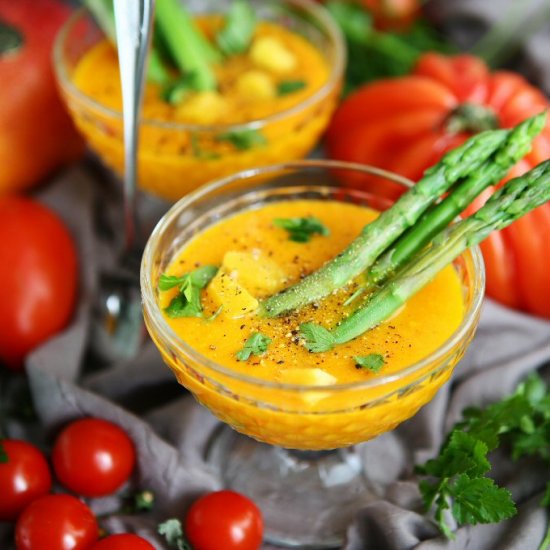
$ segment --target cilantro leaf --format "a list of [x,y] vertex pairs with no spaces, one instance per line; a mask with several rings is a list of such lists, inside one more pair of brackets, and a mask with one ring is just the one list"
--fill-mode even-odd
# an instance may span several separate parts
[[232,144],[236,149],[244,151],[244,150],[248,150],[256,146],[262,146],[267,144],[267,141],[265,137],[259,130],[253,129],[248,129],[244,130],[235,130],[221,134],[217,137],[218,141],[226,141]]
[[300,326],[300,334],[305,340],[305,347],[311,352],[322,352],[330,350],[336,344],[335,339],[331,332],[322,326],[311,323],[305,323]]
[[[513,516],[517,512],[508,490],[497,486],[493,480],[485,475],[490,468],[487,454],[500,445],[506,444],[505,449],[511,449],[512,459],[528,455],[550,461],[550,396],[546,384],[537,375],[530,375],[517,389],[515,393],[483,409],[475,408],[466,409],[463,413],[464,420],[456,425],[437,457],[416,468],[417,472],[430,476],[435,479],[420,481],[419,487],[427,510],[435,507],[434,516],[442,532],[452,538],[452,533],[444,518],[444,511],[450,508],[459,525],[496,522]],[[541,503],[545,506],[550,506],[550,482]],[[546,537],[550,545],[550,528]]]
[[277,94],[280,96],[288,95],[295,92],[301,90],[306,87],[306,82],[302,80],[285,80],[278,83],[277,89]]
[[5,449],[3,445],[3,440],[4,439],[0,438],[0,464],[9,462],[9,458]]
[[268,347],[272,340],[268,337],[260,333],[253,333],[249,339],[245,342],[244,347],[240,351],[236,353],[236,356],[239,361],[247,361],[251,355],[261,355],[266,352]]
[[189,277],[192,285],[200,289],[205,288],[214,277],[217,273],[218,267],[210,265],[205,265],[189,273]]
[[223,28],[216,36],[216,42],[221,51],[227,56],[244,53],[250,45],[256,26],[256,16],[254,11],[246,0],[234,0],[225,19],[225,24]]
[[190,544],[184,536],[181,522],[177,519],[173,518],[166,521],[158,525],[158,533],[164,536],[169,546],[178,550],[193,550]]
[[210,282],[217,272],[218,268],[214,266],[207,265],[197,269],[180,277],[170,276],[162,274],[159,281],[159,290],[164,291],[169,290],[175,287],[179,287],[179,293],[171,301],[167,308],[164,310],[170,318],[195,317],[201,317],[203,313],[201,301],[200,292]]
[[473,437],[468,433],[458,430],[454,430],[437,458],[429,460],[422,466],[416,468],[417,472],[435,477],[444,478],[449,478],[459,474],[482,475],[490,470],[491,466],[487,458],[488,448],[484,442]]
[[317,218],[313,217],[306,217],[304,218],[278,218],[274,219],[273,224],[277,227],[284,229],[289,233],[290,240],[297,242],[304,243],[308,242],[315,233],[324,236],[328,236],[330,233],[329,229]]
[[357,366],[367,369],[374,373],[378,373],[385,364],[385,361],[383,356],[379,354],[372,353],[365,356],[354,356],[354,360]]
[[471,478],[466,474],[461,474],[453,485],[451,493],[453,498],[452,511],[454,517],[460,525],[468,524],[473,525],[480,523],[492,523],[513,517],[517,511],[510,492],[504,488],[498,487],[492,479],[487,477],[479,477]]

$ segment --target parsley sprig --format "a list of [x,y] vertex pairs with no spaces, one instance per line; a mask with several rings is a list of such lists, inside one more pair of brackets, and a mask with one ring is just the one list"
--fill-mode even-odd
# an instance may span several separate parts
[[158,534],[163,535],[170,547],[179,550],[194,550],[184,535],[182,525],[179,519],[172,518],[165,521],[158,526]]
[[159,281],[159,290],[166,291],[175,287],[179,287],[179,292],[171,301],[165,311],[168,316],[172,318],[191,317],[202,317],[203,311],[201,300],[201,290],[206,287],[216,274],[219,268],[208,265],[199,268],[180,277],[166,275],[162,274]]
[[266,352],[268,347],[272,340],[268,337],[260,333],[257,332],[252,334],[250,338],[246,341],[242,349],[236,353],[236,356],[239,361],[247,361],[251,355],[262,355]]
[[[420,481],[419,487],[427,510],[434,509],[434,517],[441,531],[449,538],[453,538],[453,532],[445,517],[445,511],[450,510],[458,525],[498,522],[516,515],[516,507],[508,490],[497,486],[491,478],[486,476],[491,468],[488,454],[501,445],[510,449],[512,459],[517,460],[524,456],[531,456],[546,460],[550,460],[550,394],[546,385],[538,375],[531,375],[519,386],[514,394],[483,409],[475,408],[466,409],[463,414],[464,420],[455,426],[440,451],[439,456],[418,467],[416,472],[430,477]],[[550,483],[541,504],[545,506],[550,506]]]
[[382,368],[385,364],[385,358],[380,354],[373,353],[363,356],[354,356],[354,359],[356,366],[369,370],[374,373],[378,373]]
[[310,216],[311,217],[297,218],[277,218],[273,220],[273,224],[277,227],[284,229],[288,232],[290,240],[301,243],[309,242],[314,234],[318,234],[322,236],[328,236],[330,233],[329,229],[317,218]]

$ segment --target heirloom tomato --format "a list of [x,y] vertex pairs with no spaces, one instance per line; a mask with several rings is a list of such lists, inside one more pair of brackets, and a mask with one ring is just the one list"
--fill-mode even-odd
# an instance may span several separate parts
[[[383,80],[366,85],[348,97],[336,112],[327,135],[327,151],[331,158],[367,164],[387,169],[417,181],[426,169],[438,161],[444,153],[461,144],[474,133],[491,128],[509,128],[529,117],[549,109],[550,105],[544,94],[518,74],[507,71],[490,71],[483,61],[471,55],[446,56],[429,52],[421,56],[412,74],[404,77]],[[493,233],[481,246],[487,270],[487,294],[505,305],[550,319],[550,203],[547,203],[500,232]],[[550,157],[550,121],[535,140],[531,152],[512,169],[508,177],[520,174]],[[478,208],[493,190],[489,189],[473,203],[472,208]],[[348,183],[367,187],[373,183],[363,180]]]

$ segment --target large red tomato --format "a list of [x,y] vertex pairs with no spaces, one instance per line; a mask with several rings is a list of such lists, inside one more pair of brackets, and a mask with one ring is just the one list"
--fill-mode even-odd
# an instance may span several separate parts
[[44,496],[33,501],[21,514],[16,524],[15,536],[17,550],[88,550],[97,539],[99,534],[97,522],[91,510],[82,502],[73,496],[62,494]]
[[[368,84],[350,96],[336,112],[327,135],[327,147],[329,157],[379,166],[418,181],[425,169],[438,161],[444,153],[457,146],[478,131],[493,127],[510,128],[528,117],[548,109],[550,104],[543,94],[518,74],[505,71],[490,72],[482,61],[470,55],[447,56],[429,52],[421,57],[412,75]],[[507,229],[491,235],[482,245],[487,271],[487,294],[506,305],[550,319],[550,202],[522,218]],[[550,121],[535,142],[532,151],[512,171],[510,175],[518,175],[550,157]],[[474,205],[478,208],[493,190],[488,190]]]
[[83,418],[75,421],[66,426],[55,440],[52,452],[52,460],[55,473],[60,482],[67,488],[80,495],[88,497],[97,497],[109,495],[119,489],[129,478],[134,467],[136,458],[134,446],[127,434],[118,426],[108,421],[96,418]]
[[54,169],[81,156],[84,150],[84,145],[62,103],[55,81],[51,60],[54,37],[71,12],[70,6],[59,0],[0,0],[0,49],[0,167],[0,195],[23,189],[38,183]]
[[27,353],[65,327],[72,314],[77,286],[77,266],[76,251],[70,234],[57,215],[37,202],[30,199],[19,197],[0,197],[0,295],[0,318],[2,322],[0,333],[0,362],[14,369],[20,368]]
[[108,536],[95,543],[90,550],[155,550],[154,546],[144,539],[136,535],[123,533],[125,534],[117,534]]
[[51,487],[51,476],[47,461],[43,454],[34,446],[22,440],[0,440],[0,444],[6,456],[6,462],[0,462],[0,521],[14,521],[23,509],[33,500],[48,493]]

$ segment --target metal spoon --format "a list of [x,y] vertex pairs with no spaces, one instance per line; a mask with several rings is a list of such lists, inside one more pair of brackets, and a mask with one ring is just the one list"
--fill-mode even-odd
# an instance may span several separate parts
[[139,265],[142,251],[139,245],[136,206],[137,154],[139,136],[138,125],[143,96],[147,53],[151,37],[155,0],[114,0],[114,7],[116,26],[116,34],[123,102],[124,150],[125,156],[123,186],[124,208],[124,249],[115,270],[102,274],[100,285],[100,292],[93,337],[93,348],[99,356],[110,361],[132,357],[136,354],[144,334],[139,286]]

